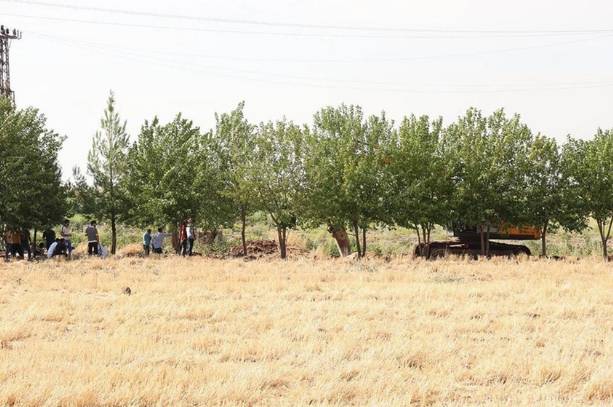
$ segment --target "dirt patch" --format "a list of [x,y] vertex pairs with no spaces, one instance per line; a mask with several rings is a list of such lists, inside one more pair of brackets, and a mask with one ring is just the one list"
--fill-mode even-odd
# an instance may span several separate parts
[[[247,241],[247,256],[243,256],[243,249],[242,244],[237,245],[232,247],[229,252],[229,257],[243,257],[247,260],[254,260],[262,258],[279,256],[279,248],[277,242],[274,240],[254,240],[250,241]],[[287,250],[288,257],[298,256],[308,254],[305,250],[297,247],[288,245]]]

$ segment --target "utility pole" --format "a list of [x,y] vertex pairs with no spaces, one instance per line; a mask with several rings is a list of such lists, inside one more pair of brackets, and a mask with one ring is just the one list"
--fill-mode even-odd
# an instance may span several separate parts
[[0,97],[5,97],[11,100],[14,105],[15,101],[14,93],[11,89],[10,84],[10,77],[9,52],[10,40],[22,39],[22,33],[16,29],[10,30],[2,24],[0,27]]

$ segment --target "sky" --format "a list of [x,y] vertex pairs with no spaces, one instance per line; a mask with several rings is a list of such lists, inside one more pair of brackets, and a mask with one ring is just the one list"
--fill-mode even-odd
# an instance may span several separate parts
[[270,0],[248,1],[214,0],[129,0],[0,0],[0,24],[23,31],[23,39],[11,43],[11,84],[19,107],[34,106],[47,116],[48,126],[67,138],[59,159],[66,179],[75,165],[84,168],[91,139],[98,128],[109,92],[114,91],[118,109],[134,140],[143,122],[156,116],[167,122],[180,112],[204,130],[215,127],[215,112],[228,112],[244,99],[247,118],[255,123],[286,117],[298,123],[311,123],[313,113],[325,105],[360,104],[367,115],[384,112],[398,123],[407,114],[441,116],[449,124],[472,105],[488,113],[501,107],[510,113],[518,113],[533,130],[563,141],[567,135],[589,139],[599,127],[613,129],[613,1],[522,0],[506,1],[477,0],[381,1],[351,0]]

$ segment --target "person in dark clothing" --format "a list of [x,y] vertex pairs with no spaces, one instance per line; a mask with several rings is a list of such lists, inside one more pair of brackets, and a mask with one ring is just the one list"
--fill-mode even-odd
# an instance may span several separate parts
[[56,237],[56,233],[55,232],[52,228],[49,228],[44,231],[42,236],[45,241],[45,248],[48,250],[52,243],[55,242]]
[[4,233],[3,237],[5,245],[5,261],[9,262],[11,252],[12,238],[12,234],[11,230],[7,228]]
[[87,227],[85,231],[88,241],[88,255],[90,256],[94,254],[97,255],[99,254],[98,251],[99,238],[95,220],[93,219]]
[[[27,252],[28,256],[27,260],[31,260],[32,256],[31,247],[30,232],[27,228],[23,228],[21,229],[20,238],[21,252],[24,253],[24,251]],[[24,257],[22,254],[22,257]]]
[[63,237],[59,237],[61,238],[56,238],[56,239],[50,246],[47,252],[47,256],[48,258],[52,258],[54,256],[58,256],[63,255],[68,258],[67,250],[67,246]]
[[147,229],[143,236],[143,244],[144,254],[145,256],[149,256],[150,252],[152,236],[151,235],[151,229]]
[[21,233],[19,229],[15,228],[10,231],[9,240],[10,248],[10,252],[13,257],[17,259],[17,254],[21,258],[25,257],[24,256],[21,243]]

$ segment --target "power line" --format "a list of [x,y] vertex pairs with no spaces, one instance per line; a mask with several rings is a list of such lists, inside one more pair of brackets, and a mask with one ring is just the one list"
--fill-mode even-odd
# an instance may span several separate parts
[[263,20],[237,19],[199,16],[168,13],[158,13],[146,11],[140,11],[121,9],[54,3],[32,0],[0,0],[5,2],[54,8],[107,13],[124,15],[186,20],[190,21],[219,23],[243,25],[255,25],[259,26],[292,28],[346,31],[358,31],[392,33],[419,34],[460,34],[483,35],[551,35],[590,34],[613,33],[613,28],[591,29],[567,29],[545,30],[527,30],[523,29],[505,30],[479,29],[418,28],[340,25],[319,24],[269,21]]
[[[225,33],[244,35],[256,35],[290,37],[317,38],[364,39],[426,39],[431,40],[452,39],[456,40],[461,39],[474,39],[474,36],[462,36],[458,34],[444,36],[438,35],[416,34],[394,35],[339,34],[335,33],[307,33],[295,32],[261,31],[217,28],[192,27],[164,25],[143,24],[141,23],[108,21],[60,17],[42,16],[13,13],[3,13],[7,16],[32,19],[99,25],[136,28],[142,28],[158,30],[166,30],[196,32]],[[521,34],[516,34],[512,36],[499,34],[492,34],[487,38],[535,38],[535,35]],[[536,37],[543,38],[559,36],[559,34],[543,34]],[[612,31],[606,33],[613,34]],[[589,35],[585,33],[581,35]],[[592,36],[595,34],[588,34]]]
[[[87,45],[80,45],[75,41],[74,46],[91,50],[106,52],[118,56],[161,67],[191,71],[197,73],[205,72],[216,76],[269,84],[296,86],[311,88],[328,89],[332,88],[339,89],[365,91],[378,91],[398,93],[421,94],[484,94],[517,93],[540,91],[574,90],[607,87],[613,86],[613,81],[560,82],[536,86],[523,85],[505,88],[495,87],[486,88],[491,85],[471,85],[453,89],[448,85],[443,89],[427,89],[396,87],[388,82],[376,82],[356,80],[316,78],[304,76],[298,76],[247,70],[240,70],[199,65],[195,64],[182,64],[172,60],[120,51],[116,49],[109,49]],[[360,86],[358,85],[373,85],[371,86]],[[275,79],[280,77],[286,79]]]
[[[382,57],[380,56],[368,58],[361,57],[355,58],[326,58],[322,59],[312,58],[290,58],[254,57],[231,55],[213,55],[197,53],[191,53],[161,50],[147,50],[154,53],[169,54],[180,56],[219,60],[244,61],[281,62],[306,63],[348,63],[352,64],[356,63],[373,62],[410,62],[445,59],[452,58],[473,57],[485,55],[516,52],[557,47],[613,37],[613,33],[595,37],[576,39],[574,40],[529,46],[504,48],[462,53],[453,53],[429,55],[422,55],[402,57]],[[51,38],[59,41],[74,42],[74,39],[67,38],[34,31],[30,32],[41,37]],[[105,47],[117,48],[116,44],[80,41],[89,45]],[[138,52],[148,51],[141,48],[131,50]]]

